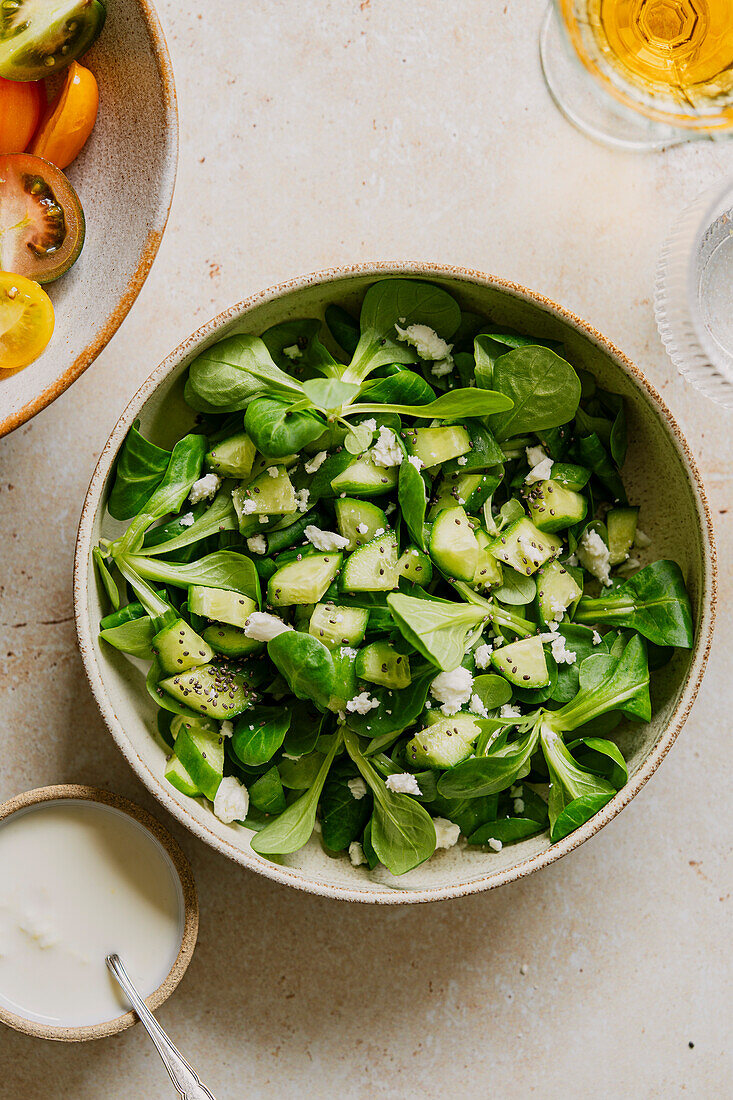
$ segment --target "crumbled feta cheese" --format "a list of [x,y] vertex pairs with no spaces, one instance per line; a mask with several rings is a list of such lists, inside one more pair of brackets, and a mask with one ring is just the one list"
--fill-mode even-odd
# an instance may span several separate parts
[[308,488],[305,488],[295,491],[295,496],[296,506],[299,512],[304,513],[308,510],[309,504],[309,498],[310,492]]
[[194,524],[195,518],[192,512],[188,512],[188,513],[181,517],[179,521],[179,524],[184,527],[189,527]]
[[259,555],[264,555],[267,550],[267,542],[264,535],[260,534],[247,539],[247,546],[250,551]]
[[243,821],[247,816],[249,805],[249,797],[247,789],[233,776],[222,777],[215,796],[213,806],[214,813],[218,819],[224,823],[229,824],[235,821]]
[[246,498],[242,506],[242,511],[245,515],[249,515],[254,513],[256,509],[256,502],[250,498]]
[[253,639],[267,642],[285,632],[294,629],[277,616],[264,612],[252,612],[245,621],[244,630],[245,636]]
[[553,464],[552,458],[546,457],[531,469],[525,478],[525,483],[531,485],[543,480],[548,480],[551,476]]
[[518,816],[524,812],[525,806],[524,800],[521,798],[515,798],[513,804],[514,811]]
[[349,546],[349,539],[335,532],[324,531],[313,525],[308,525],[305,529],[304,533],[307,540],[317,549],[323,551],[339,551]]
[[234,730],[234,726],[232,721],[228,720],[223,720],[220,726],[220,735],[224,737],[229,737],[233,736]]
[[360,534],[366,534],[368,531],[368,524],[361,522],[357,526],[356,530]]
[[265,515],[261,515],[259,518],[259,523],[261,524],[265,524],[269,523],[269,516]]
[[367,860],[363,850],[362,844],[358,841],[354,841],[350,843],[348,850],[349,859],[354,867],[366,864]]
[[407,772],[390,775],[386,778],[385,784],[388,789],[394,792],[420,796],[422,794],[417,780],[413,774]]
[[432,375],[436,377],[443,377],[452,372],[455,364],[451,356],[449,356],[433,363],[431,370]]
[[582,565],[605,586],[610,586],[611,582],[610,573],[610,554],[609,549],[596,530],[586,527],[577,549],[577,553]]
[[312,474],[318,471],[323,463],[328,457],[328,452],[324,450],[319,452],[309,461],[305,463],[305,471],[310,474]]
[[296,343],[282,349],[285,356],[292,361],[296,361],[302,358],[302,350]]
[[272,466],[267,468],[267,474],[272,478],[277,478],[279,473],[279,468],[276,466]]
[[640,549],[644,549],[650,546],[652,541],[650,537],[641,530],[637,528],[634,540],[634,545]]
[[478,694],[475,693],[471,695],[469,706],[472,712],[477,714],[484,718],[488,717],[488,711]]
[[510,704],[504,704],[499,711],[499,717],[503,719],[517,719],[522,717],[520,709]]
[[601,644],[603,640],[602,637],[598,631],[594,630],[592,638],[593,646]]
[[[567,649],[566,644],[566,638],[555,629],[553,629],[548,632],[541,634],[539,639],[545,644],[550,644],[551,648],[551,653],[557,664],[572,664],[576,662],[577,656],[575,652]],[[550,624],[553,628],[558,624]]]
[[491,657],[493,649],[492,644],[484,643],[479,645],[474,652],[474,659],[477,668],[482,669],[488,668],[491,662]]
[[191,504],[196,504],[202,501],[207,500],[214,496],[218,489],[221,483],[221,479],[214,473],[208,473],[193,483],[188,498]]
[[460,826],[447,819],[438,817],[433,819],[436,835],[436,849],[448,849],[452,847],[457,843],[460,836]]
[[548,458],[547,454],[543,447],[539,445],[527,446],[525,450],[527,461],[530,468],[535,467]]
[[468,460],[466,455],[460,455],[457,459],[457,464],[461,466],[465,466]]
[[351,713],[355,712],[363,715],[369,712],[370,710],[379,706],[379,700],[371,697],[366,690],[347,701],[346,706],[347,711]]
[[404,454],[392,430],[382,425],[377,439],[372,448],[371,457],[374,464],[385,468],[399,466],[402,462]]
[[424,467],[424,462],[418,456],[408,456],[408,461],[419,471]]
[[360,427],[373,433],[376,432],[377,428],[376,420],[373,417],[368,419],[364,420],[360,423]]
[[441,709],[445,715],[451,715],[456,713],[460,710],[461,706],[469,701],[473,684],[473,677],[469,670],[460,666],[452,670],[440,673],[431,683],[430,692],[442,705]]
[[[347,657],[351,659],[355,659],[358,653],[358,650],[347,646],[340,646],[340,657]],[[343,616],[337,616],[336,619],[337,622],[343,620]]]
[[494,838],[488,838],[488,845],[492,850],[497,852],[502,850],[503,844],[501,840]]
[[367,791],[366,782],[360,777],[348,779],[347,785],[352,796],[356,801],[361,800],[366,795]]
[[425,360],[451,360],[452,345],[443,340],[433,329],[426,325],[420,324],[412,324],[403,329],[397,323],[395,327],[400,341],[405,342],[414,347],[420,357]]
[[550,610],[552,611],[554,616],[562,617],[568,606],[552,596],[550,602]]

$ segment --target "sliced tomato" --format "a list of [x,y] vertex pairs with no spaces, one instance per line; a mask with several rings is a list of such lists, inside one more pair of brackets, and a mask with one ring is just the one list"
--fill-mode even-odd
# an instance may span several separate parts
[[16,81],[39,80],[61,70],[88,50],[101,31],[106,15],[106,0],[0,0],[0,75]]
[[31,145],[29,151],[64,169],[76,158],[92,132],[97,115],[99,96],[97,81],[91,71],[74,61],[69,68],[59,93],[47,109]]
[[76,193],[65,175],[48,161],[29,154],[0,156],[0,270],[16,272],[40,283],[53,281],[67,271],[77,259],[83,246],[85,229],[83,211]]
[[0,272],[0,378],[16,372],[33,362],[46,348],[54,329],[54,309],[48,296],[39,284],[15,273]]
[[0,154],[17,153],[23,152],[27,148],[37,129],[41,115],[46,105],[45,85],[41,82],[29,82],[21,83],[0,78]]

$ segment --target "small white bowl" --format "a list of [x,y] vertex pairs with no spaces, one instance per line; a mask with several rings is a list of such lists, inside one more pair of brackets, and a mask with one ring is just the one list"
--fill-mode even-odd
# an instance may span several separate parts
[[[151,792],[191,831],[232,859],[275,880],[314,893],[352,901],[398,903],[437,900],[482,891],[525,876],[573,850],[611,820],[643,786],[665,757],[687,718],[703,674],[712,638],[716,591],[716,559],[712,523],[702,483],[691,452],[673,416],[637,367],[590,325],[535,292],[476,271],[432,264],[383,262],[329,270],[297,278],[256,295],[228,309],[193,334],[154,371],[128,404],[100,456],[82,511],[76,549],[74,597],[79,644],[90,683],[109,728],[127,760]],[[208,807],[177,793],[163,778],[165,751],[155,736],[155,706],[146,694],[141,674],[120,654],[99,647],[98,621],[105,612],[91,566],[91,551],[100,536],[117,529],[104,510],[116,455],[132,422],[140,417],[142,433],[168,446],[194,419],[181,400],[183,375],[189,363],[205,348],[236,331],[259,334],[272,324],[296,317],[322,316],[326,305],[335,301],[356,312],[368,286],[376,280],[394,276],[426,279],[445,287],[464,307],[524,333],[565,341],[571,361],[593,373],[604,386],[622,394],[626,400],[630,446],[624,474],[630,497],[642,506],[644,528],[654,539],[650,555],[677,559],[686,577],[694,609],[696,636],[693,650],[680,653],[654,677],[654,716],[651,724],[620,731],[620,744],[629,762],[630,780],[597,815],[553,846],[546,832],[494,853],[460,846],[437,854],[425,864],[401,878],[352,866],[347,859],[327,856],[315,835],[304,849],[275,863],[251,851],[249,829],[221,824]]]

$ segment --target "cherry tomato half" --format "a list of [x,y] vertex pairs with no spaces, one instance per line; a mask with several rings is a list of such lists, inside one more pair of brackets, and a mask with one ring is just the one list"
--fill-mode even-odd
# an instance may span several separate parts
[[29,151],[64,169],[76,158],[89,137],[94,126],[97,114],[99,98],[97,81],[91,71],[76,62],[72,62],[61,89],[56,97],[48,106]]
[[36,131],[42,112],[46,105],[45,87],[42,82],[27,82],[21,83],[0,78],[0,154],[23,152],[28,146]]
[[6,377],[30,364],[44,351],[54,330],[54,310],[48,295],[37,283],[17,274],[0,272],[0,378]]
[[106,0],[64,0],[58,3],[51,0],[3,0],[0,4],[0,76],[17,81],[37,81],[62,70],[87,50],[99,35],[106,17]]
[[84,242],[85,227],[83,211],[75,191],[63,173],[47,161],[29,154],[0,156],[0,270],[16,272],[40,283],[50,282],[66,272],[78,258]]

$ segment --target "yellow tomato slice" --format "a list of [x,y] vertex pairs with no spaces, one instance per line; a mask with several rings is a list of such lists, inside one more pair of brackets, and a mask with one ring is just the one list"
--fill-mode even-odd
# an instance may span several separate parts
[[0,379],[28,366],[44,351],[54,330],[54,310],[50,299],[40,285],[26,277],[6,272],[0,272]]
[[63,170],[76,158],[92,132],[97,115],[99,98],[97,82],[92,72],[77,62],[72,61],[61,89],[46,111],[29,151],[49,161]]

